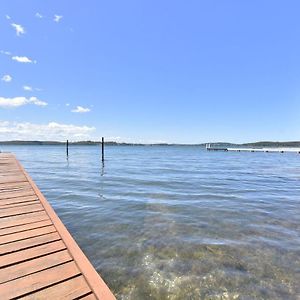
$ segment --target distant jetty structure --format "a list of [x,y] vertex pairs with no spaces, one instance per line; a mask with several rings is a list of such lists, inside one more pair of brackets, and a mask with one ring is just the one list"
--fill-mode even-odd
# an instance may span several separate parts
[[246,147],[227,147],[215,145],[214,145],[210,143],[206,144],[206,150],[211,151],[223,151],[228,152],[226,151],[239,152],[257,152],[276,153],[283,153],[287,152],[291,153],[299,153],[300,155],[300,148],[288,147],[264,147],[260,148]]

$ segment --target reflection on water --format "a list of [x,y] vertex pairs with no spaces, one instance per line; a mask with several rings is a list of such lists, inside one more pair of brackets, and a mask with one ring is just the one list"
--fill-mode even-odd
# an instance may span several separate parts
[[104,171],[105,163],[103,160],[101,163],[101,170],[100,175],[103,176],[104,176]]
[[91,146],[70,147],[67,161],[64,147],[56,146],[7,146],[3,149],[15,152],[84,251],[119,299],[300,299],[300,156],[294,154],[238,153],[208,152],[198,147],[107,147],[105,165],[100,161],[100,148]]

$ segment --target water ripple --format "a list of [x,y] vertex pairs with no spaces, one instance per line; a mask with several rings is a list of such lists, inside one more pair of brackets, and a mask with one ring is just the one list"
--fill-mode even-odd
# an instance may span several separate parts
[[65,157],[64,146],[7,146],[5,150],[15,152],[84,251],[119,299],[296,299],[300,297],[300,156],[295,154],[257,153],[232,153],[208,152],[198,147],[107,147],[105,166],[100,163],[100,149],[96,147],[71,147],[69,159]]

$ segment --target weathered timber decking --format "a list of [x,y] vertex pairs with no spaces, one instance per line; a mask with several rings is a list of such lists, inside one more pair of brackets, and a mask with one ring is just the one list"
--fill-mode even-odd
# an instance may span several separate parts
[[12,154],[0,153],[0,299],[93,299],[116,299],[80,249],[45,198],[20,164]]

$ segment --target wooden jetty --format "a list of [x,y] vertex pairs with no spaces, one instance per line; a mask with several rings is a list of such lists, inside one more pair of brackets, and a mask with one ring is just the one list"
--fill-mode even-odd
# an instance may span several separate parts
[[292,153],[292,152],[296,153],[300,153],[300,148],[280,147],[277,148],[273,147],[253,148],[249,148],[235,147],[237,148],[229,147],[223,147],[213,146],[210,144],[206,144],[206,150],[211,151],[223,151],[242,152],[258,152],[277,153],[283,153],[287,152]]
[[115,299],[112,293],[88,260],[45,198],[13,154],[1,153],[0,158],[0,299],[86,299],[103,299],[108,300]]

